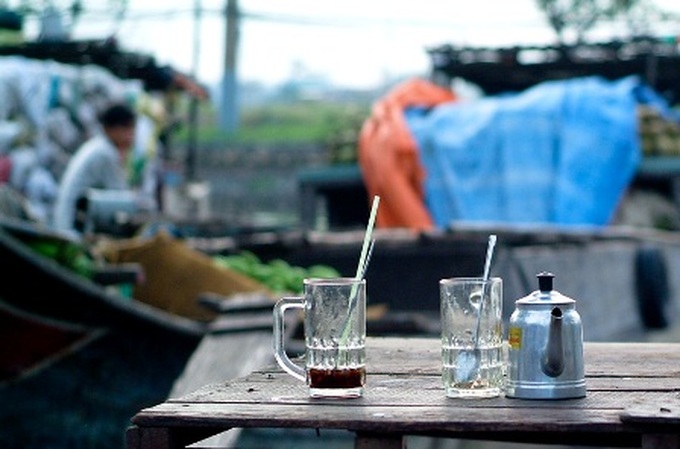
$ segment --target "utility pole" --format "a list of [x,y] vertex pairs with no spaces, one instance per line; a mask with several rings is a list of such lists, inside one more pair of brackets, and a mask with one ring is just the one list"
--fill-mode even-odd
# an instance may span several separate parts
[[[187,181],[192,182],[195,178],[195,166],[198,136],[198,117],[199,113],[198,106],[198,100],[195,96],[190,99],[188,139],[189,145],[186,156],[185,165],[185,172]],[[194,15],[192,63],[192,77],[197,80],[197,75],[199,62],[200,40],[201,4],[201,0],[195,0],[194,5]]]
[[222,130],[230,132],[237,129],[239,120],[238,108],[237,66],[237,53],[238,47],[240,14],[237,0],[227,0],[225,11],[226,30],[225,31],[225,47],[224,70],[221,89],[221,95],[219,111],[219,125]]

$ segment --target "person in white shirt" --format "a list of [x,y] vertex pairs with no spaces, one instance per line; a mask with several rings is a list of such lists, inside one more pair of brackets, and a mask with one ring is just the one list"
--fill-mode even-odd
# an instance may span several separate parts
[[137,114],[125,104],[113,104],[105,109],[99,117],[102,132],[85,142],[71,158],[61,179],[53,213],[53,226],[58,230],[81,236],[85,228],[86,220],[79,216],[79,212],[87,202],[89,192],[93,189],[101,191],[126,191],[130,189],[128,181],[127,166],[127,157],[134,144]]

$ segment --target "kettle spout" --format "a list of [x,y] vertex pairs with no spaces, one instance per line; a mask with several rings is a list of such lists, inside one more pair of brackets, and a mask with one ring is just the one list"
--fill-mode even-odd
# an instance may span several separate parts
[[547,376],[556,377],[560,375],[564,369],[563,343],[562,340],[562,319],[563,315],[562,310],[558,307],[554,307],[551,312],[551,317],[548,335],[548,340],[541,359],[541,369]]

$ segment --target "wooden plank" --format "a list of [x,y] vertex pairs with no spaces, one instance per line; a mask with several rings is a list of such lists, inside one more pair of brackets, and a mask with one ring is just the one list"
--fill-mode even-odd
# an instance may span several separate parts
[[165,427],[189,427],[197,425],[213,427],[274,427],[347,429],[353,431],[413,434],[425,434],[435,432],[453,437],[459,432],[491,434],[495,432],[551,432],[555,433],[586,432],[594,433],[609,432],[634,433],[619,419],[620,409],[540,408],[480,407],[469,407],[465,401],[445,406],[391,406],[351,407],[344,400],[334,404],[330,403],[311,406],[283,403],[237,403],[211,403],[183,404],[182,408],[174,404],[165,404],[143,411],[134,418],[134,423],[139,426],[150,425]]
[[268,311],[271,315],[275,301],[271,296],[262,292],[257,291],[253,292],[244,292],[235,294],[228,296],[222,295],[212,292],[206,292],[199,295],[198,300],[200,304],[220,314],[225,314],[239,312]]
[[[584,356],[586,376],[642,376],[655,377],[660,376],[680,378],[680,352],[676,343],[605,343],[585,342],[584,347]],[[436,338],[406,338],[397,340],[385,337],[368,337],[367,342],[367,364],[374,373],[407,373],[436,374],[441,372],[440,340]],[[272,366],[273,371],[277,371],[278,367]]]
[[211,323],[210,332],[214,335],[220,333],[229,333],[259,330],[271,330],[273,327],[273,315],[270,310],[268,313],[254,312],[251,313],[247,312],[231,316],[221,316],[216,319],[214,323]]
[[[680,352],[678,345],[673,343],[593,343],[585,342],[584,353],[586,377],[602,377],[617,378],[640,377],[652,378],[657,377],[680,378]],[[367,340],[367,368],[371,374],[441,375],[441,360],[439,339],[431,338],[415,338],[411,341],[404,342],[403,347],[395,348],[393,343],[385,344],[391,340],[381,337],[372,337]],[[262,372],[281,372],[280,368],[275,364],[262,368]]]
[[[304,383],[284,373],[255,373],[244,378],[206,386],[188,395],[169,401],[181,403],[220,402],[266,402],[271,401],[304,403],[308,405],[307,390]],[[367,406],[377,404],[385,405],[402,404],[447,404],[455,399],[445,397],[442,381],[439,376],[416,377],[402,376],[374,375],[369,372],[362,401]],[[591,401],[604,401],[609,404],[618,404],[622,407],[644,396],[664,398],[678,394],[678,379],[638,379],[598,378],[587,381],[587,394],[585,398],[571,400],[583,407],[591,406]],[[507,398],[499,398],[492,401],[507,401],[507,406],[526,406],[527,402],[523,400]],[[469,407],[474,407],[478,404],[488,404],[489,401],[470,401]],[[552,401],[532,401],[531,404],[552,404]],[[320,403],[320,399],[313,403]]]
[[[507,398],[503,396],[482,401],[468,401],[446,397],[440,383],[423,385],[422,389],[415,380],[409,387],[402,384],[391,384],[386,388],[367,387],[363,398],[356,401],[343,402],[347,408],[355,408],[362,413],[372,407],[414,407],[423,406],[435,408],[439,407],[444,420],[451,407],[465,406],[470,409],[479,408],[516,410],[518,414],[528,408],[542,410],[585,410],[591,408],[617,410],[621,413],[626,408],[642,401],[653,401],[660,403],[671,401],[677,393],[672,390],[661,392],[633,391],[590,391],[585,398],[560,401],[533,401]],[[254,383],[244,383],[236,385],[213,385],[179,401],[170,401],[166,404],[173,404],[180,410],[185,406],[205,403],[222,404],[277,404],[298,405],[302,407],[317,407],[337,403],[327,400],[308,398],[306,388],[301,382],[297,384],[285,384],[269,385]]]
[[169,398],[182,396],[207,385],[218,382],[224,382],[240,376],[271,362],[273,358],[271,346],[271,333],[267,331],[260,331],[231,334],[219,334],[206,336],[188,362],[181,376],[176,380]]
[[[519,418],[519,425],[523,426],[535,418],[542,419],[543,414],[562,421],[567,416],[574,417],[585,426],[589,425],[587,415],[594,413],[594,422],[600,422],[601,418],[598,413],[605,411],[611,415],[614,422],[620,421],[619,416],[626,407],[625,405],[647,400],[662,403],[672,400],[673,393],[651,394],[640,392],[623,395],[616,393],[596,393],[587,398],[567,401],[531,401],[503,398],[498,398],[481,401],[469,401],[446,398],[441,394],[431,395],[431,401],[422,396],[424,400],[418,401],[413,398],[376,401],[369,397],[362,399],[339,402],[307,399],[302,389],[295,397],[276,396],[263,399],[255,390],[250,401],[243,400],[202,402],[166,403],[160,408],[148,409],[144,411],[145,419],[167,415],[179,419],[200,412],[203,406],[220,408],[224,411],[237,409],[241,420],[262,419],[261,414],[278,407],[304,421],[309,417],[315,418],[319,412],[332,410],[340,404],[348,412],[349,416],[360,416],[366,420],[366,414],[380,410],[388,416],[399,414],[404,410],[428,410],[428,420],[439,422],[449,422],[452,418],[452,414],[457,412],[472,419],[478,415],[487,417],[492,420],[499,419],[506,414],[512,414]],[[278,418],[273,415],[269,424],[275,424]],[[253,416],[248,416],[249,407],[252,407]]]
[[623,422],[649,425],[668,426],[680,426],[680,401],[676,400],[663,402],[647,400],[643,403],[637,403],[626,408],[621,414],[621,419]]
[[614,374],[621,377],[632,376],[658,377],[659,376],[680,378],[680,355],[679,346],[675,343],[585,343],[584,348],[584,359],[587,376],[598,375],[612,376]]

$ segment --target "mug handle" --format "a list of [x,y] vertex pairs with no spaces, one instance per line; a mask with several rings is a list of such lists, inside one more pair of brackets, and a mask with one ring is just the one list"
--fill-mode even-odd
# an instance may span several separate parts
[[277,362],[283,370],[299,380],[306,381],[306,372],[304,368],[294,363],[288,356],[285,350],[284,319],[285,310],[295,308],[304,309],[305,301],[303,297],[283,297],[276,302],[273,309],[274,321],[274,355]]

